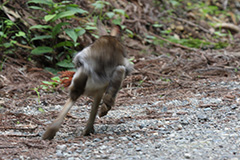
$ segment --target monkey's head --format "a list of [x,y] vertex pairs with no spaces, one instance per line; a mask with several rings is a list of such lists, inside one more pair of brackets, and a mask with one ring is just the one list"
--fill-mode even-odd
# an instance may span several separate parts
[[115,25],[112,29],[110,35],[112,36],[116,36],[114,37],[120,38],[122,33],[121,26],[119,25]]

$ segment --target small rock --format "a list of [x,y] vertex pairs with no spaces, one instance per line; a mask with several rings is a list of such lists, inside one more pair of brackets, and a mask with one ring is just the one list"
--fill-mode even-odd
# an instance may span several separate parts
[[226,114],[228,115],[235,115],[235,112],[231,112],[231,111]]
[[76,150],[77,153],[82,153],[83,151],[83,150],[79,148],[79,149]]
[[110,141],[111,140],[114,140],[115,138],[111,136],[109,136]]
[[123,141],[128,141],[128,138],[126,137],[120,137],[119,139]]
[[63,144],[64,145],[59,145],[55,148],[58,150],[65,151],[67,149],[67,145]]
[[133,143],[131,142],[130,142],[127,144],[129,148],[133,147]]
[[94,142],[98,142],[102,140],[98,138],[97,138],[96,138],[92,141]]
[[205,112],[212,111],[212,109],[208,107],[209,108],[205,108],[203,109]]
[[235,104],[233,104],[230,106],[232,110],[233,110],[237,109],[237,105]]
[[96,159],[109,159],[109,156],[107,155],[96,155]]
[[181,125],[188,125],[189,123],[190,122],[186,119],[180,119],[179,121]]
[[186,159],[190,159],[191,158],[191,154],[189,153],[185,153],[184,156]]
[[144,128],[144,125],[142,124],[138,126],[140,129]]
[[57,158],[58,157],[62,157],[63,155],[61,150],[57,150],[56,153]]
[[103,145],[99,147],[101,150],[104,150],[108,148],[108,146],[104,145]]
[[140,147],[137,147],[136,150],[138,152],[142,150]]
[[160,143],[156,145],[155,144],[155,149],[161,148],[162,145]]
[[197,114],[197,117],[200,122],[203,121],[207,121],[208,119],[207,115],[202,113],[198,113],[200,114]]

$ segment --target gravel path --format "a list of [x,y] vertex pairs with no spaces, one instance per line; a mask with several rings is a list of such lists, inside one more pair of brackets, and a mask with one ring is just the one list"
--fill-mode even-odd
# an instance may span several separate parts
[[[240,83],[232,81],[231,82],[209,83],[209,87],[212,91],[221,89],[224,90],[229,90],[229,94],[214,97],[205,92],[192,94],[187,98],[167,100],[160,100],[150,104],[137,104],[129,106],[119,106],[110,111],[108,115],[102,118],[97,118],[95,128],[96,133],[89,137],[78,137],[79,130],[83,130],[91,105],[79,107],[75,105],[70,112],[70,115],[76,118],[68,118],[65,122],[55,138],[52,142],[58,144],[50,150],[46,150],[45,155],[42,159],[67,159],[71,160],[80,159],[107,159],[130,160],[149,159],[154,160],[163,159],[205,159],[236,160],[240,159],[240,100],[239,96],[240,92]],[[18,112],[23,112],[30,115],[33,114],[37,115],[42,113],[35,107],[26,107],[23,111],[20,107]],[[60,110],[61,106],[55,106],[42,106],[44,110]],[[25,154],[16,159],[32,159],[32,157]],[[45,125],[51,122],[43,119]],[[9,158],[9,156],[5,155],[1,158]],[[0,134],[7,134],[5,131]],[[36,139],[41,140],[38,136]],[[43,130],[39,132],[42,134]]]
[[[240,97],[229,97],[229,99],[222,97],[208,98],[207,93],[200,93],[194,95],[190,98],[178,100],[165,101],[158,101],[153,104],[148,104],[116,107],[105,117],[100,120],[98,119],[95,127],[96,133],[99,137],[90,139],[84,142],[68,143],[56,146],[56,153],[48,157],[53,159],[57,158],[72,159],[137,159],[213,159],[225,159],[236,160],[240,159]],[[210,87],[219,89],[219,87],[240,93],[240,83],[236,82],[222,82],[219,84],[212,83]],[[72,109],[71,114],[82,119],[87,119],[89,107],[81,107],[80,114],[77,106]],[[60,131],[56,139],[73,139],[76,135],[69,133],[67,134]]]

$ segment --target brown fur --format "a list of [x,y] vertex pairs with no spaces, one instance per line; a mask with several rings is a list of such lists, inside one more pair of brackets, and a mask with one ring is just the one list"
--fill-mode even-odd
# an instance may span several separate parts
[[121,86],[122,82],[126,75],[130,73],[134,66],[128,62],[126,53],[124,47],[121,43],[117,37],[119,34],[119,28],[114,27],[111,36],[106,35],[101,37],[97,40],[91,45],[78,53],[74,59],[75,66],[77,67],[77,71],[73,77],[71,84],[69,88],[69,98],[55,121],[48,127],[43,135],[42,139],[53,139],[56,133],[59,129],[66,115],[78,98],[79,96],[84,95],[93,97],[94,101],[91,110],[89,118],[86,126],[82,134],[83,135],[89,135],[94,132],[94,122],[98,111],[99,105],[102,99],[102,105],[99,112],[99,117],[105,116],[114,104],[116,96]]

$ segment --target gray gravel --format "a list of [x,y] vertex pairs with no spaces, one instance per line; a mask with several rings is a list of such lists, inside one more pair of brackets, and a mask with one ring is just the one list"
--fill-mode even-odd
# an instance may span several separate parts
[[[55,152],[44,159],[66,159],[70,160],[85,159],[102,159],[135,160],[143,159],[144,160],[191,159],[204,160],[208,159],[219,160],[240,160],[240,98],[236,97],[230,101],[227,100],[223,97],[208,97],[208,93],[194,93],[191,97],[183,99],[176,99],[167,101],[160,100],[151,104],[138,104],[131,106],[119,106],[110,111],[108,115],[102,118],[97,118],[97,123],[95,126],[95,135],[87,137],[85,141],[77,140],[77,134],[75,129],[69,129],[70,127],[61,128],[54,140],[58,140],[65,141],[55,147]],[[79,119],[78,130],[82,130],[85,124],[81,121],[88,119],[89,106],[74,106],[69,113]],[[219,84],[212,83],[210,87],[229,89],[229,91],[240,93],[240,82],[223,82]],[[23,111],[28,114],[41,114],[37,107],[28,107]],[[42,108],[46,110],[60,110],[62,106],[49,106]],[[46,124],[51,122],[45,121]]]
[[[116,124],[112,123],[105,124],[101,123],[95,125],[96,135],[100,134],[104,135],[84,142],[70,143],[57,146],[55,153],[47,158],[54,159],[57,157],[67,159],[117,159],[121,160],[148,159],[154,160],[161,159],[223,159],[236,160],[240,159],[240,97],[231,102],[226,102],[223,97],[209,97],[204,93],[197,93],[190,98],[167,101],[158,101],[152,104],[144,104],[129,106],[120,106],[109,112],[109,114],[100,120],[110,122],[118,119],[121,123]],[[81,107],[80,111],[76,105],[71,111],[72,115],[82,118],[87,118],[89,107]],[[221,87],[229,89],[231,91],[240,89],[240,84],[237,82],[221,82]],[[165,113],[171,114],[173,119],[161,118],[146,118],[149,109],[156,117]],[[60,131],[55,139],[74,139],[75,134],[65,134]],[[213,106],[200,107],[201,104],[213,104]],[[211,87],[219,87],[217,84],[213,83]],[[85,124],[80,124],[82,130]],[[146,117],[144,118],[135,118],[137,117]]]

